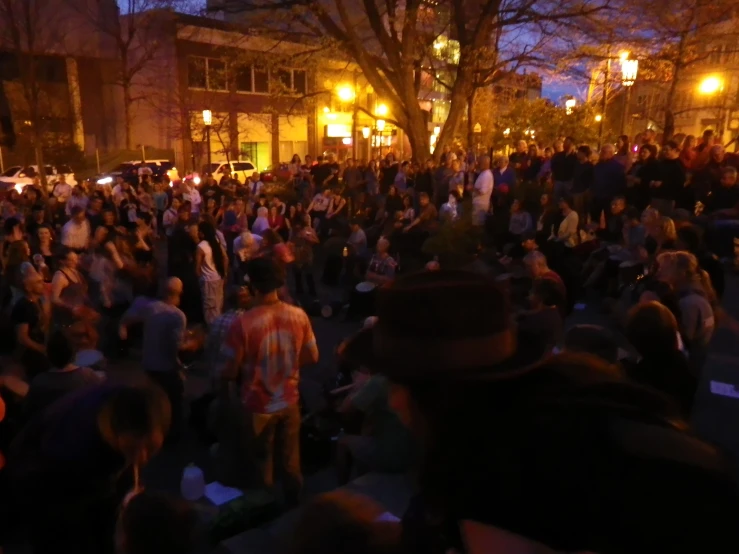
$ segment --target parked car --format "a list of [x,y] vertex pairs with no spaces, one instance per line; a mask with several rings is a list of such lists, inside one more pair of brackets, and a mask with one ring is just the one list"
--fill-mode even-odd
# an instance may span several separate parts
[[207,164],[204,169],[203,174],[211,173],[218,182],[226,174],[230,172],[232,177],[238,179],[241,183],[245,183],[253,174],[257,170],[254,164],[250,161],[220,161],[216,162],[212,162],[208,168]]
[[[15,188],[20,194],[25,186],[32,185],[34,181],[39,175],[39,167],[35,165],[27,166],[13,166],[4,171],[0,176],[0,190],[7,191],[10,187]],[[47,180],[47,187],[50,192],[56,182],[63,180],[72,186],[77,184],[74,173],[70,167],[65,165],[54,166],[50,165],[45,165],[44,167]]]
[[170,181],[179,181],[180,179],[177,169],[170,160],[148,160],[144,162],[138,161],[130,161],[124,162],[115,167],[109,172],[97,176],[96,180],[97,184],[110,184],[114,182],[116,177],[121,176],[125,179],[137,179],[142,168],[148,168],[153,176],[160,176],[165,174],[169,177]]
[[281,163],[272,166],[265,171],[261,173],[261,180],[264,182],[271,182],[282,181],[287,182],[292,180],[292,176],[287,163]]

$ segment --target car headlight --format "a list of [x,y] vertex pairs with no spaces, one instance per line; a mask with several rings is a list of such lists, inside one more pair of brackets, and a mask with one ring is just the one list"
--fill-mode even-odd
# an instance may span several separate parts
[[97,179],[97,184],[100,185],[104,185],[112,183],[113,180],[112,177],[105,177],[98,180]]

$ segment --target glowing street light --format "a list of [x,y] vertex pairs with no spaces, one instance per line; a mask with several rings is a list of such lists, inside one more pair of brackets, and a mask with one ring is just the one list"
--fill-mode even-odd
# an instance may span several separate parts
[[212,125],[212,114],[211,110],[205,109],[202,113],[203,121],[206,126],[208,126]]
[[503,134],[506,138],[510,135],[511,131],[511,129],[510,128],[506,128],[503,132]]
[[698,91],[702,94],[710,95],[721,91],[723,88],[723,81],[718,77],[714,76],[710,76],[705,78],[699,85]]
[[597,114],[596,116],[595,114],[595,121],[597,122],[601,122],[602,120],[602,116],[601,114]]
[[212,170],[211,165],[211,154],[210,133],[212,122],[212,112],[208,109],[204,109],[202,115],[203,121],[205,125],[206,135],[207,155],[208,173],[211,173]]
[[568,115],[572,114],[574,107],[575,109],[576,103],[577,103],[575,98],[568,98],[565,102],[566,114]]
[[339,99],[343,102],[350,102],[354,100],[355,94],[354,90],[351,86],[347,85],[343,85],[337,88],[337,94]]
[[371,131],[370,127],[366,126],[362,128],[362,134],[364,139],[368,139],[370,135]]
[[376,122],[376,127],[378,131],[382,133],[384,131],[385,125],[386,124],[385,120],[379,119]]
[[434,135],[437,136],[439,135],[441,131],[441,127],[439,126],[435,126],[434,129]]
[[384,116],[383,117],[388,115],[388,109],[387,105],[383,103],[378,105],[376,111],[376,115],[380,116]]
[[632,87],[636,79],[638,71],[638,60],[634,59],[621,59],[622,73],[622,82],[623,86],[628,87]]

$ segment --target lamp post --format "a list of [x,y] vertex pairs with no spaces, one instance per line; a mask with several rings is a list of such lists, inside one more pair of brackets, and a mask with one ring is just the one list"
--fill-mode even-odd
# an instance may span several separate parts
[[576,105],[576,99],[571,97],[565,101],[566,115],[571,115]]
[[631,59],[628,52],[626,52],[621,55],[621,65],[622,77],[621,81],[626,90],[623,113],[622,112],[621,131],[622,135],[626,134],[627,119],[630,112],[631,92],[638,73],[638,59]]
[[383,138],[383,133],[385,128],[386,122],[382,119],[378,119],[375,124],[379,135],[379,157],[382,158]]
[[212,114],[211,110],[205,109],[202,113],[203,121],[205,125],[206,134],[207,156],[207,163],[208,173],[210,174],[212,170],[211,163],[211,152],[210,135],[210,131],[212,123]]

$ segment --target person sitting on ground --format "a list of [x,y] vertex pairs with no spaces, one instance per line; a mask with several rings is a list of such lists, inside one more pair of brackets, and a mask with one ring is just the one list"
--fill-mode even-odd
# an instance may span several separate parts
[[560,296],[555,304],[566,311],[566,304],[567,294],[565,285],[561,277],[555,272],[548,267],[546,255],[535,249],[524,257],[524,262],[529,273],[532,279],[546,279],[554,282]]
[[87,367],[79,367],[73,363],[75,354],[68,336],[61,331],[56,331],[49,339],[47,347],[47,355],[51,366],[49,370],[36,376],[32,381],[24,403],[25,414],[30,417],[42,411],[60,398],[82,388],[100,383],[104,380],[104,376]]
[[637,362],[624,364],[627,373],[634,381],[655,388],[672,398],[679,407],[684,417],[689,419],[698,383],[696,378],[692,373],[685,353],[681,350],[682,344],[677,322],[671,311],[661,303],[652,301],[638,304],[629,313],[625,331],[628,340],[636,350],[640,358]]
[[598,229],[596,233],[599,239],[609,243],[618,243],[622,240],[625,223],[626,209],[626,199],[622,196],[618,196],[611,202],[610,211],[606,217],[605,225]]
[[509,225],[509,234],[517,239],[526,233],[533,230],[533,224],[531,216],[528,212],[524,210],[519,200],[516,199],[511,203]]
[[518,314],[517,321],[518,328],[528,336],[535,337],[537,341],[546,344],[547,350],[551,350],[562,341],[564,323],[561,306],[562,300],[561,291],[553,279],[536,278],[528,298],[529,304],[529,309]]
[[723,297],[725,286],[725,277],[724,270],[717,256],[706,248],[701,229],[694,225],[688,224],[680,227],[677,231],[676,249],[683,250],[692,253],[696,258],[701,269],[705,271],[709,276],[713,287],[719,300]]
[[186,501],[157,492],[144,491],[134,495],[121,511],[116,532],[116,544],[118,554],[193,554],[199,545],[198,520],[197,513]]
[[572,208],[572,200],[567,197],[562,197],[559,201],[559,207],[564,218],[560,224],[556,235],[553,239],[567,247],[572,248],[576,246],[579,238],[578,231],[579,220],[578,215]]
[[600,325],[585,324],[576,325],[569,329],[565,335],[564,342],[564,351],[575,353],[590,354],[596,356],[607,363],[612,364],[618,363],[618,346],[612,333]]
[[442,222],[453,222],[459,217],[461,208],[461,196],[459,192],[454,190],[449,193],[447,202],[442,205],[439,211],[440,218]]

